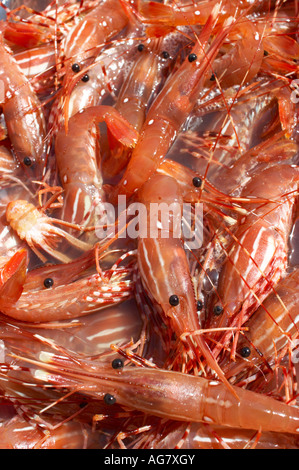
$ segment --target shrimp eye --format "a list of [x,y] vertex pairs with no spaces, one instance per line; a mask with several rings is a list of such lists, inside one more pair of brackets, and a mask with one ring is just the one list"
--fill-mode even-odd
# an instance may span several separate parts
[[144,45],[143,44],[139,44],[137,48],[138,51],[141,52],[144,50]]
[[23,163],[27,166],[31,166],[32,165],[32,161],[30,157],[26,156],[28,157],[26,157],[23,159]]
[[80,70],[80,65],[76,63],[75,62],[72,66],[72,68],[73,72],[78,73]]
[[203,302],[200,300],[198,300],[197,303],[197,311],[201,311],[203,307]]
[[171,306],[177,306],[179,303],[179,299],[177,295],[171,295],[169,298],[169,302]]
[[251,351],[249,347],[243,347],[240,351],[240,355],[245,358],[249,357],[251,353]]
[[191,53],[190,55],[189,53],[188,60],[190,62],[192,62],[197,60],[197,55],[193,53]]
[[265,49],[264,52],[264,56],[268,56],[269,54]]
[[104,402],[108,405],[112,405],[116,402],[116,398],[112,395],[108,393],[106,394],[105,394],[104,398]]
[[163,51],[161,55],[162,55],[162,58],[167,59],[170,57],[169,53],[167,51]]
[[88,74],[85,74],[82,78],[81,80],[84,82],[88,82],[90,77],[89,76]]
[[192,182],[194,186],[199,188],[200,186],[201,188],[202,182],[202,181],[200,177],[194,177],[192,181]]
[[53,286],[54,284],[54,282],[52,278],[46,278],[44,281],[44,286],[47,288],[49,288]]
[[123,359],[117,358],[112,361],[112,368],[115,369],[119,369],[123,368],[124,364],[122,360]]
[[210,78],[210,81],[215,81],[215,74],[213,73]]
[[223,311],[223,307],[219,305],[215,305],[213,311],[216,316],[222,315],[221,314]]

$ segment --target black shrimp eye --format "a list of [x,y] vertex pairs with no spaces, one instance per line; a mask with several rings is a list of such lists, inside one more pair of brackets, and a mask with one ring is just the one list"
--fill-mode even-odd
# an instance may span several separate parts
[[269,54],[265,49],[263,54],[265,55],[263,56],[268,56]]
[[75,62],[72,66],[72,68],[73,72],[78,73],[80,70],[80,65],[76,63]]
[[201,311],[203,307],[203,302],[200,300],[198,300],[197,303],[197,311]]
[[49,288],[53,286],[54,284],[54,282],[52,278],[46,278],[44,281],[44,286],[47,288]]
[[221,314],[223,311],[223,307],[219,305],[215,305],[213,311],[216,316],[222,315]]
[[202,182],[202,181],[200,177],[194,177],[192,181],[192,182],[194,186],[199,188],[200,186],[201,188]]
[[112,361],[112,368],[115,369],[119,369],[123,368],[124,364],[122,359],[118,358],[117,358]]
[[192,62],[197,60],[197,55],[193,53],[191,53],[190,55],[189,53],[188,60],[190,62]]
[[172,306],[177,306],[179,303],[179,299],[177,295],[171,295],[169,298],[169,304]]
[[138,51],[141,52],[144,50],[144,45],[143,44],[139,44],[137,48]]
[[85,82],[89,81],[89,77],[90,78],[88,74],[85,74],[82,78],[81,80],[84,82]]
[[215,79],[215,74],[213,73],[210,78],[210,81],[215,81],[216,77]]
[[27,166],[31,166],[32,165],[32,161],[30,157],[26,156],[28,157],[26,157],[23,159],[23,163]]
[[167,51],[163,51],[162,54],[161,54],[164,59],[168,59],[170,56],[168,52]]
[[250,356],[251,352],[250,348],[248,347],[243,347],[240,351],[240,355],[244,358],[246,358]]
[[112,395],[108,393],[106,394],[105,394],[104,398],[104,402],[108,405],[112,405],[116,402],[116,398]]

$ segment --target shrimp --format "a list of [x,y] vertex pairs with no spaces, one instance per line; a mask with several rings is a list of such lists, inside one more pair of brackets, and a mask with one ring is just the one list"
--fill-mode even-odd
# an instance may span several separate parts
[[[48,89],[53,75],[53,70],[55,66],[55,49],[54,44],[50,43],[14,54],[14,58],[25,76],[29,79],[31,79],[31,83],[34,89],[37,93],[43,91],[44,88]],[[39,80],[32,80],[37,76]]]
[[10,317],[27,322],[37,323],[76,318],[82,316],[87,315],[100,309],[116,303],[119,303],[129,298],[132,294],[132,281],[125,278],[130,272],[129,268],[119,268],[111,273],[109,270],[106,272],[86,275],[82,278],[68,284],[63,284],[55,286],[52,282],[41,290],[23,290],[17,302],[10,301],[4,294],[0,300],[0,308],[1,312]]
[[[161,74],[165,68],[165,63],[169,55],[166,50],[164,52],[165,58],[163,62],[163,52],[161,53],[164,41],[160,38],[148,40],[146,44],[138,45],[140,56],[135,62],[129,75],[121,88],[116,102],[115,107],[130,123],[139,133],[144,123],[149,101],[155,94],[163,79]],[[131,153],[112,138],[109,138],[110,153],[109,157],[104,160],[102,166],[104,177],[112,177],[118,174],[126,165]]]
[[[6,209],[6,218],[13,230],[17,233],[21,240],[25,240],[28,245],[37,256],[44,262],[46,258],[39,250],[37,246],[45,251],[50,255],[62,262],[66,262],[71,261],[69,257],[54,248],[60,239],[66,239],[72,246],[85,251],[91,248],[90,245],[80,240],[63,230],[53,225],[55,223],[68,224],[57,219],[51,218],[44,214],[31,203],[24,200],[16,200],[9,203]],[[77,228],[72,223],[72,228]]]
[[[182,342],[193,360],[198,359],[197,347],[202,353],[210,366],[226,384],[225,378],[202,336],[193,332],[200,329],[197,313],[195,296],[187,259],[182,240],[169,235],[165,237],[163,225],[157,236],[152,236],[152,229],[155,229],[155,224],[161,225],[161,221],[151,221],[150,204],[162,202],[168,204],[175,202],[181,207],[183,202],[179,187],[175,180],[170,177],[157,174],[150,179],[139,192],[139,201],[145,205],[147,212],[147,220],[141,220],[142,226],[149,227],[147,235],[140,238],[138,242],[138,264],[141,278],[146,290],[161,308],[165,319],[169,321],[172,328],[176,335]],[[168,214],[169,222],[173,220],[174,215]]]
[[140,133],[140,137],[120,182],[112,189],[109,195],[111,202],[115,202],[119,193],[130,197],[146,182],[165,158],[166,154],[199,97],[203,87],[203,82],[210,70],[211,65],[234,20],[232,18],[225,22],[222,29],[216,36],[210,48],[205,52],[209,38],[217,21],[220,6],[216,5],[213,10],[192,52],[162,89],[149,110],[147,117]]
[[17,160],[23,167],[37,178],[41,178],[44,167],[44,153],[46,129],[42,107],[38,99],[29,82],[22,72],[9,49],[4,43],[2,35],[0,37],[0,52],[1,60],[0,79],[3,88],[1,92],[1,103],[5,119],[8,134]]
[[234,394],[227,389],[226,385],[220,382],[178,372],[154,368],[147,368],[127,367],[117,370],[82,360],[77,356],[71,361],[69,357],[61,356],[51,353],[42,352],[37,360],[16,355],[16,359],[24,360],[36,368],[32,372],[36,379],[49,384],[71,388],[75,388],[83,393],[104,401],[112,407],[118,405],[158,417],[181,421],[194,422],[201,422],[238,428],[299,434],[299,412],[298,408],[248,390],[233,386]]
[[104,199],[101,174],[98,168],[100,164],[100,153],[98,143],[98,134],[97,123],[105,121],[112,135],[124,145],[132,148],[137,142],[138,134],[134,129],[122,116],[116,109],[108,106],[99,106],[97,107],[90,107],[72,117],[69,121],[67,135],[63,127],[58,133],[55,142],[55,150],[57,163],[60,177],[65,193],[65,198],[62,219],[72,223],[86,224],[95,217],[95,208],[100,206]]
[[278,284],[246,324],[248,330],[245,335],[240,337],[237,346],[238,355],[234,364],[224,364],[226,376],[229,377],[256,367],[260,367],[265,363],[271,366],[275,356],[279,356],[283,350],[288,344],[292,345],[292,339],[298,335],[298,321],[297,308],[299,296],[298,288],[299,270],[298,269],[286,275]]
[[[284,164],[264,168],[261,172],[255,174],[243,189],[240,196],[252,197],[253,205],[246,208],[250,211],[233,235],[234,242],[221,271],[217,293],[219,297],[220,315],[212,315],[210,325],[214,327],[233,326],[243,324],[271,291],[284,273],[287,265],[287,240],[291,227],[293,210],[298,188],[298,168]],[[265,204],[254,204],[254,198],[268,198],[269,202]],[[213,351],[216,355],[222,346],[217,345]],[[222,338],[221,344],[226,345],[228,341]],[[226,338],[231,335],[228,331]]]
[[72,421],[61,423],[56,419],[48,418],[46,422],[49,428],[43,429],[33,423],[29,423],[17,415],[3,423],[0,427],[0,449],[78,449],[87,448],[94,444],[96,440],[96,435],[89,426],[78,422]]

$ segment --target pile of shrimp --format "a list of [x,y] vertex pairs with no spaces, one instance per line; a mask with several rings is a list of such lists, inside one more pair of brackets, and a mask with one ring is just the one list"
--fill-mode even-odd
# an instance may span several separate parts
[[[0,448],[119,449],[287,449],[299,447],[299,407],[297,386],[299,330],[298,182],[299,109],[298,105],[299,9],[297,0],[165,0],[161,2],[142,0],[54,0],[41,10],[35,5],[10,8],[0,3],[4,19],[0,23],[0,318]],[[172,209],[153,217],[152,206]],[[183,209],[189,207],[190,221]]]

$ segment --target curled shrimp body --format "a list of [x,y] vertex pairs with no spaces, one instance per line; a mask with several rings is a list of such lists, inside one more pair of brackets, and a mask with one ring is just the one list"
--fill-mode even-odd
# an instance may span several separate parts
[[20,69],[11,52],[4,43],[3,39],[1,34],[0,41],[1,69],[0,76],[3,89],[1,99],[1,103],[6,123],[8,135],[11,141],[16,158],[23,166],[26,170],[31,169],[36,177],[41,177],[44,163],[45,127],[45,122],[43,112],[39,101],[29,82]]
[[[298,168],[287,165],[281,165],[277,168],[273,166],[265,169],[259,174],[255,174],[243,189],[241,196],[256,198],[261,197],[270,201],[265,204],[255,204],[246,208],[250,211],[233,235],[234,242],[222,269],[217,290],[219,297],[219,304],[223,309],[223,313],[218,317],[214,315],[210,323],[214,326],[227,326],[234,316],[236,321],[243,323],[249,318],[250,314],[266,297],[285,272],[287,264],[287,241],[292,222],[294,205],[297,193],[298,183]],[[237,319],[236,314],[241,311],[241,315]]]
[[215,58],[233,20],[229,21],[216,36],[210,48],[205,52],[209,38],[216,23],[219,12],[219,6],[214,8],[202,32],[197,43],[188,57],[179,68],[167,82],[153,103],[149,111],[145,122],[140,133],[140,137],[120,182],[115,186],[110,195],[111,202],[115,202],[117,195],[122,194],[130,196],[146,182],[164,159],[178,132],[195,105],[203,86],[207,73],[211,74],[210,66]]
[[[296,337],[298,333],[298,314],[297,316],[299,294],[298,290],[299,270],[297,269],[284,277],[266,299],[246,324],[247,330],[245,336],[241,336],[238,342],[237,347],[238,356],[235,362],[228,365],[224,366],[227,377],[249,370],[257,366],[261,366],[266,362],[271,366],[276,355],[280,355],[283,350],[289,343],[290,347],[292,339]],[[246,359],[242,357],[242,352],[246,347]]]
[[89,362],[79,360],[79,364],[64,357],[60,357],[51,353],[41,353],[39,360],[25,359],[37,368],[34,373],[37,379],[53,384],[57,384],[74,387],[84,393],[100,399],[112,398],[111,403],[156,416],[181,421],[202,422],[240,428],[267,431],[285,432],[299,434],[299,411],[297,407],[293,407],[266,396],[237,387],[233,387],[235,394],[228,390],[225,384],[200,377],[162,369],[124,367],[121,371],[115,371],[107,367],[100,368],[98,364],[94,366]]
[[69,222],[83,224],[87,223],[94,218],[96,206],[101,204],[104,198],[101,173],[98,168],[100,164],[100,151],[98,142],[99,132],[96,124],[104,121],[107,125],[112,135],[124,145],[129,147],[133,147],[137,140],[138,134],[116,109],[108,106],[89,107],[82,112],[79,112],[70,119],[68,125],[68,133],[63,127],[57,134],[55,143],[56,159],[62,184],[65,191],[65,198],[63,214],[63,219]]

